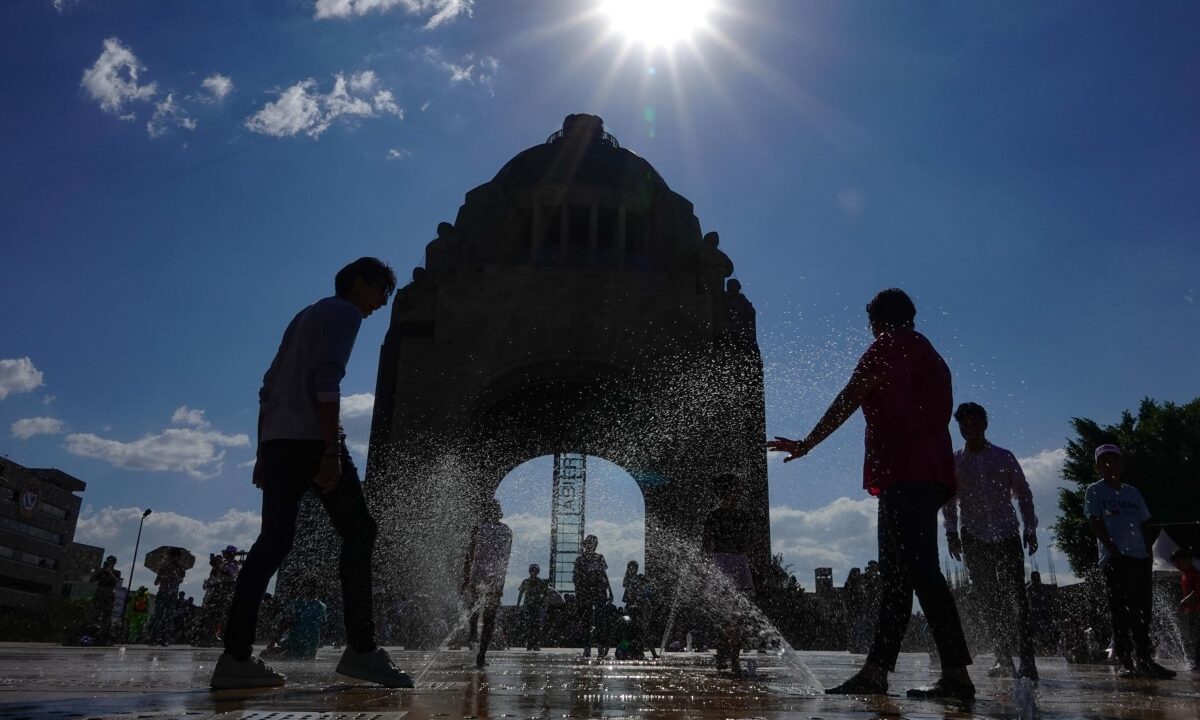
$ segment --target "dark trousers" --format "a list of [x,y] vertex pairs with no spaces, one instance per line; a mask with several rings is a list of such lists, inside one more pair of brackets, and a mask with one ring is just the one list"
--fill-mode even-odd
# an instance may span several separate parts
[[313,485],[323,455],[323,442],[307,440],[273,440],[260,443],[258,462],[264,464],[261,472],[264,479],[261,532],[239,573],[224,636],[225,650],[238,658],[250,653],[255,635],[259,608],[269,582],[292,547],[301,498],[311,489],[323,504],[341,541],[339,571],[348,644],[361,653],[376,648],[372,606],[371,560],[377,525],[369,514],[356,469],[345,445],[341,444],[341,480],[334,490],[324,494]]
[[867,663],[893,671],[912,611],[912,595],[916,593],[936,643],[943,667],[950,668],[969,665],[971,660],[955,603],[938,563],[938,511],[949,498],[949,490],[937,483],[901,482],[887,488],[879,494],[878,523],[878,554],[881,588],[879,614]]
[[530,650],[541,647],[543,633],[544,617],[546,610],[544,604],[527,604],[522,607],[525,617],[526,641],[526,649]]
[[[1033,661],[1034,653],[1024,578],[1024,557],[1021,539],[1015,536],[996,542],[983,542],[964,532],[962,536],[962,552],[972,585],[971,592],[975,596],[985,628],[993,642],[995,656],[998,662],[1011,657],[1015,648],[1024,664]],[[1014,635],[1017,641],[1014,649]]]
[[1113,630],[1114,652],[1123,662],[1152,660],[1154,653],[1149,634],[1152,604],[1152,558],[1140,559],[1118,556],[1109,558],[1101,564]]
[[1193,667],[1200,667],[1200,611],[1182,612],[1182,624],[1185,644],[1190,650],[1190,656]]
[[[479,642],[478,655],[483,656],[489,648],[493,637],[497,613],[501,604],[502,596],[493,592],[490,588],[476,593],[477,610],[470,616],[468,638],[469,642],[475,640],[478,631]],[[483,621],[480,629],[480,621]]]

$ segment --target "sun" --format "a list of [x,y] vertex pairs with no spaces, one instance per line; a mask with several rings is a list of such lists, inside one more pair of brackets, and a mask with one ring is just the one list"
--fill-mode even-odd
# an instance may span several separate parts
[[705,28],[714,4],[713,0],[601,0],[599,13],[609,19],[614,32],[633,42],[649,47],[670,47],[680,42],[689,40],[696,32]]

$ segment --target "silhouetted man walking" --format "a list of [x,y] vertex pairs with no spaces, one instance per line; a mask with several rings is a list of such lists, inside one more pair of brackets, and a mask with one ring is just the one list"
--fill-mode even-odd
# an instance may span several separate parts
[[[1031,489],[1013,453],[989,442],[986,437],[988,419],[986,409],[975,403],[962,403],[953,414],[966,445],[955,453],[957,493],[942,509],[949,553],[957,559],[965,561],[975,597],[981,598],[982,618],[994,645],[995,663],[988,675],[1038,679],[1025,589],[1023,544],[1031,557],[1039,547],[1036,535],[1037,521]],[[1015,635],[1021,662],[1018,672],[1012,659]],[[1012,505],[1013,498],[1017,500],[1024,528],[1022,532]]]
[[928,340],[914,329],[915,307],[904,291],[894,288],[879,292],[866,308],[874,341],[861,358],[850,379],[806,439],[795,440],[779,437],[767,443],[767,450],[789,452],[785,462],[804,456],[844,423],[861,406],[866,420],[864,487],[878,499],[878,553],[882,587],[878,619],[865,667],[849,680],[826,691],[831,694],[884,694],[887,689],[887,672],[893,671],[912,608],[912,594],[916,592],[941,656],[942,676],[932,687],[908,690],[908,697],[973,699],[975,690],[966,669],[971,661],[954,601],[938,563],[937,512],[955,492],[954,460],[948,428],[952,407],[951,372]]
[[371,558],[377,526],[368,512],[362,489],[339,424],[340,385],[362,320],[384,305],[397,285],[394,273],[384,262],[374,258],[362,258],[344,267],[335,277],[335,295],[318,301],[298,313],[286,330],[274,360],[264,377],[260,398],[257,457],[252,482],[263,491],[262,529],[238,576],[224,637],[225,650],[214,669],[210,685],[215,689],[282,686],[286,678],[251,653],[259,608],[268,584],[292,545],[301,498],[311,489],[316,492],[342,542],[339,566],[348,644],[335,670],[341,674],[391,687],[412,687],[411,679],[393,665],[386,651],[376,645],[372,608]]

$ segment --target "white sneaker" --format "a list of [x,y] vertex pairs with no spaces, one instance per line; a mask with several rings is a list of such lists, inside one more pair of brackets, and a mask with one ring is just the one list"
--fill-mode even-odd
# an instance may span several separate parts
[[219,690],[256,688],[281,686],[285,684],[286,677],[269,666],[261,659],[253,654],[245,660],[238,660],[228,653],[223,653],[217,661],[210,683],[211,688]]
[[387,652],[382,647],[366,653],[355,652],[352,647],[347,647],[343,653],[335,671],[342,675],[382,685],[391,688],[413,688],[413,680],[393,664]]

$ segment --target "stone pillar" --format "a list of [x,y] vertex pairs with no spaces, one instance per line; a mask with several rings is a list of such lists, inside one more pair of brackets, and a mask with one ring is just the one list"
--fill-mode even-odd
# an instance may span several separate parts
[[588,265],[595,265],[598,243],[598,214],[599,206],[597,201],[593,200],[590,205],[589,214],[588,260]]
[[566,265],[568,260],[569,244],[570,213],[569,196],[564,193],[561,200],[560,207],[560,227],[559,250],[558,264],[562,265]]
[[544,238],[544,231],[540,199],[539,195],[535,192],[533,197],[532,212],[532,236],[531,241],[530,264],[535,265],[540,254]]
[[621,203],[618,213],[618,222],[615,255],[617,267],[625,267],[626,239],[627,211],[625,205]]

